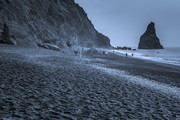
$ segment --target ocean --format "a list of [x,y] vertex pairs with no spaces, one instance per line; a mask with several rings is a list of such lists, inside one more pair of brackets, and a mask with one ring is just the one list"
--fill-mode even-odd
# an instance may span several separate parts
[[157,62],[171,64],[175,65],[180,66],[180,47],[172,48],[174,47],[168,47],[170,48],[159,49],[147,50],[137,49],[136,51],[128,50],[116,50],[114,51],[122,54],[125,55],[127,52],[128,56],[128,57],[132,57],[132,53],[133,55],[133,57],[136,58],[149,60]]

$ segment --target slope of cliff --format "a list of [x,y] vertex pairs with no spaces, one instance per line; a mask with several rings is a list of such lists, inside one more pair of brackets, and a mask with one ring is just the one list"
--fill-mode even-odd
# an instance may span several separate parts
[[148,26],[146,32],[140,37],[140,41],[138,47],[138,49],[163,49],[163,47],[160,43],[159,39],[156,34],[155,26],[154,22],[151,22]]
[[[5,23],[8,27],[9,31],[9,38],[14,41],[15,41],[17,45],[37,46],[39,44],[49,43],[61,47],[68,47],[68,44],[71,44],[72,46],[99,47],[110,47],[110,39],[105,36],[99,33],[94,27],[91,22],[88,18],[87,15],[81,7],[72,0],[0,0],[0,33],[4,33],[3,30]],[[2,42],[2,36],[0,39]]]

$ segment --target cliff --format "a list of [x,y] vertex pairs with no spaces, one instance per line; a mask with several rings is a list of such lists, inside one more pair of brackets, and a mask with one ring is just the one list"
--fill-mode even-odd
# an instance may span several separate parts
[[5,43],[3,39],[3,30],[6,23],[9,31],[9,37],[10,41],[14,40],[17,45],[35,46],[42,45],[46,43],[56,45],[61,48],[62,47],[68,47],[68,44],[71,44],[73,46],[97,47],[110,47],[110,39],[100,33],[96,30],[91,22],[88,18],[84,10],[77,4],[72,0],[0,0],[0,33],[2,33],[0,40],[1,40],[1,43]]
[[140,37],[140,41],[138,47],[138,49],[163,49],[163,47],[160,43],[159,39],[156,34],[155,25],[152,21],[148,26],[146,32]]

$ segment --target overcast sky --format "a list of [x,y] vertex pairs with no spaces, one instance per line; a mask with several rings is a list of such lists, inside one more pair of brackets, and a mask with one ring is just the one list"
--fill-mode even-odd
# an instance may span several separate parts
[[138,45],[139,39],[141,35],[145,32],[147,26],[151,21],[155,22],[155,26],[157,35],[159,37],[161,44],[165,47],[180,47],[180,0],[75,0],[77,4],[78,3],[83,7],[89,18],[92,22],[97,30],[102,33],[109,37],[113,46],[126,46],[137,47]]

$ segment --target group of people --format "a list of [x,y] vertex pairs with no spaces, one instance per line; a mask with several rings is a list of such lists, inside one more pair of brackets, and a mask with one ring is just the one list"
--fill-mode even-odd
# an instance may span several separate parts
[[[127,58],[128,56],[127,52],[126,54],[125,54]],[[134,55],[132,52],[131,56],[133,57]]]

